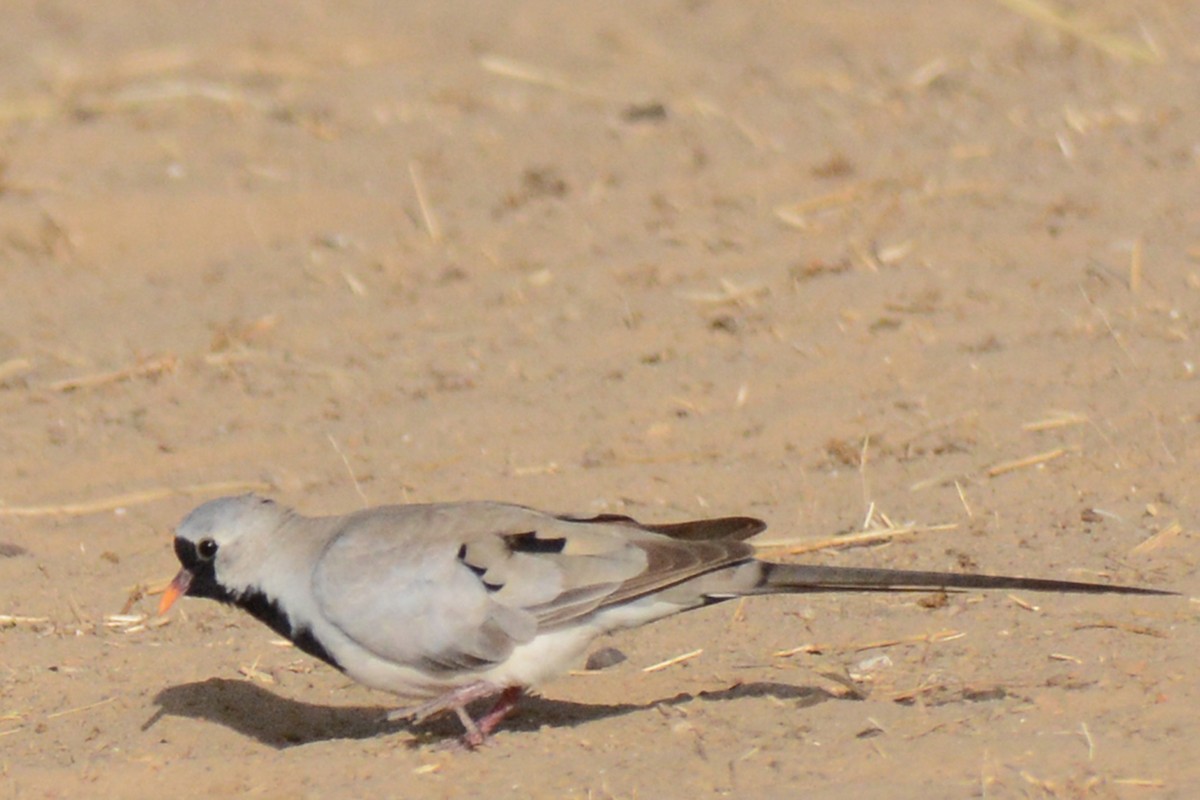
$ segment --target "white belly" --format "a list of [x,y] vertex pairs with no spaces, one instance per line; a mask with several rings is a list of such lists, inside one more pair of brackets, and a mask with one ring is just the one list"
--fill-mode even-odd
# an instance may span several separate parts
[[428,672],[386,660],[364,649],[338,631],[330,631],[321,638],[349,677],[369,687],[413,699],[435,697],[455,688],[482,681],[501,687],[512,686],[534,688],[562,675],[577,664],[590,643],[600,635],[614,630],[636,626],[679,612],[680,605],[648,598],[609,609],[583,623],[539,633],[530,641],[516,646],[508,658],[492,667],[479,670]]

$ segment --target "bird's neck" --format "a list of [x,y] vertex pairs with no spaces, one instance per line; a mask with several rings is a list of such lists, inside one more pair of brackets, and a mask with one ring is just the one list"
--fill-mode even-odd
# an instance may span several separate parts
[[292,642],[298,649],[331,665],[340,671],[344,671],[341,665],[313,635],[311,628],[307,625],[294,623],[277,599],[272,597],[260,589],[252,588],[230,597],[229,602],[244,610],[269,627],[276,633]]

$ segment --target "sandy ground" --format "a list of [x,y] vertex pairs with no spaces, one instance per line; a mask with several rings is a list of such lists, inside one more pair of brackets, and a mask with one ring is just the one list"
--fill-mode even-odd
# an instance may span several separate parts
[[[0,25],[0,416],[0,793],[5,797],[647,797],[1192,798],[1200,781],[1196,543],[1200,306],[1200,6],[1183,0],[1077,3],[1067,31],[998,3],[501,3],[13,2]],[[872,547],[808,554],[815,561],[1129,581],[1180,590],[1178,599],[990,595],[768,598],[707,609],[597,643],[623,651],[623,664],[549,684],[482,753],[435,752],[428,735],[380,721],[393,699],[355,687],[237,612],[189,599],[164,623],[147,617],[173,567],[171,527],[203,498],[255,488],[310,513],[340,513],[373,503],[496,497],[561,511],[627,513],[656,522],[710,514],[758,514],[775,542],[915,524],[922,530]],[[701,648],[703,653],[658,672],[642,668]]]

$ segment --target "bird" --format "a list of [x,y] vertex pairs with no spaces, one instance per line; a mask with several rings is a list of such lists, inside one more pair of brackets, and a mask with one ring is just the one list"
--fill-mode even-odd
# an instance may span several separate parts
[[[465,729],[457,743],[472,749],[484,744],[525,693],[568,671],[598,636],[617,630],[637,627],[674,614],[749,595],[814,592],[997,589],[1163,596],[1174,592],[1133,586],[969,573],[934,572],[771,562],[758,558],[750,538],[766,529],[766,523],[753,517],[727,517],[648,525],[619,514],[558,515],[511,503],[484,501],[373,506],[347,515],[310,517],[256,493],[210,500],[189,512],[174,531],[173,549],[182,567],[163,593],[158,612],[165,615],[181,596],[208,598],[243,609],[305,652],[369,687],[420,702],[392,711],[387,718],[423,721],[453,711]],[[491,709],[476,719],[467,706],[493,698]]]

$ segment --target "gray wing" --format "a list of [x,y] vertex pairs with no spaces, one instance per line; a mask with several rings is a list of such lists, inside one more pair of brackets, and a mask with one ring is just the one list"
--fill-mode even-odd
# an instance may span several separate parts
[[479,668],[505,660],[515,646],[532,639],[538,632],[568,624],[603,608],[633,599],[752,556],[753,548],[741,540],[761,530],[761,523],[743,518],[648,528],[624,517],[607,516],[590,519],[559,518],[519,506],[491,503],[398,506],[372,509],[350,516],[320,558],[314,573],[314,593],[325,617],[362,646],[384,658],[430,671]]

